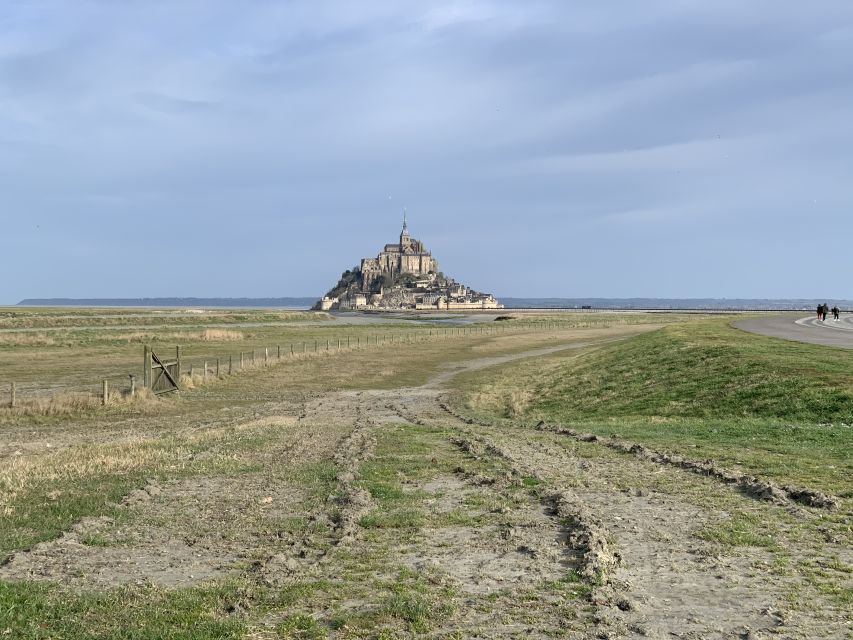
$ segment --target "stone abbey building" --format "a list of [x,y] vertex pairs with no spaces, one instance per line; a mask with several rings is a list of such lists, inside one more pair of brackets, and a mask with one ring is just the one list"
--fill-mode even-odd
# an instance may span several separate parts
[[362,258],[360,266],[362,277],[362,291],[366,293],[372,290],[374,284],[384,277],[391,280],[402,274],[407,273],[419,276],[426,276],[439,273],[437,261],[433,258],[422,242],[410,237],[406,220],[404,215],[403,227],[399,239],[399,244],[386,244],[383,251],[375,258]]
[[405,215],[398,243],[385,245],[383,250],[374,258],[370,257],[362,259],[359,266],[343,273],[340,282],[314,307],[322,310],[345,309],[407,309],[430,310],[499,309],[504,307],[490,294],[484,294],[470,289],[441,273],[437,262],[421,241],[410,236]]

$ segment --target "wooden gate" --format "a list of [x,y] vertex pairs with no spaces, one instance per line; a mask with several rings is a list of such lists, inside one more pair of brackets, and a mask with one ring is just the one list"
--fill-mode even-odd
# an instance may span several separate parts
[[181,372],[181,347],[176,347],[175,361],[165,361],[158,357],[147,344],[144,348],[144,387],[149,388],[155,395],[179,390],[179,384]]

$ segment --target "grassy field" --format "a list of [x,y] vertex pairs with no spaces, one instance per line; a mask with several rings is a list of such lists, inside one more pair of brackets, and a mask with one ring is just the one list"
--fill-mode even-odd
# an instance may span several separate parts
[[[649,567],[671,550],[700,564],[712,558],[721,591],[677,594],[700,603],[716,624],[735,591],[749,610],[760,610],[749,594],[770,593],[799,617],[818,610],[822,620],[837,621],[851,604],[850,565],[838,548],[849,529],[851,368],[846,353],[746,335],[729,327],[729,319],[632,314],[545,314],[477,327],[421,324],[412,320],[346,325],[332,319],[258,321],[266,312],[247,312],[251,317],[209,326],[176,324],[150,329],[106,324],[70,330],[65,343],[0,346],[0,362],[23,380],[46,381],[55,389],[85,384],[86,376],[136,365],[142,341],[184,348],[185,366],[254,350],[259,363],[236,374],[195,381],[179,394],[52,414],[0,411],[0,637],[47,639],[357,638],[574,637],[620,630],[607,621],[603,581],[585,579],[579,553],[570,544],[579,521],[558,515],[556,494],[575,491],[602,524],[635,523],[606,533],[606,539],[636,566]],[[846,497],[841,512],[806,517],[750,499],[703,478],[641,462],[596,444],[576,442],[529,428],[543,418],[607,436],[612,434]],[[666,621],[669,578],[647,580],[642,574],[623,581],[650,590],[642,598]],[[496,424],[493,428],[454,422],[437,403],[449,393],[457,410]],[[307,349],[262,366],[260,349],[304,342]],[[459,374],[442,389],[435,376],[456,370]]]
[[[81,401],[79,394],[98,394],[102,380],[106,379],[114,390],[127,391],[131,372],[141,381],[143,345],[149,344],[163,358],[173,358],[177,344],[182,348],[184,374],[194,368],[200,374],[206,361],[212,371],[218,358],[221,372],[226,371],[230,359],[237,370],[242,355],[246,368],[264,363],[265,353],[275,361],[280,350],[284,358],[309,356],[330,350],[364,348],[412,342],[436,342],[463,339],[484,331],[511,333],[635,325],[640,322],[665,322],[673,319],[626,315],[550,316],[528,313],[513,322],[471,326],[459,324],[459,317],[440,316],[427,323],[422,316],[379,317],[376,323],[345,324],[324,313],[284,312],[258,310],[194,313],[147,310],[36,309],[7,310],[0,312],[0,420],[4,420],[3,404],[11,382],[16,382],[19,403],[25,406],[27,398],[41,400],[36,406],[44,406],[44,399],[66,393],[66,397],[52,406],[63,415],[79,405],[88,406],[97,402]],[[12,417],[17,420],[24,412],[18,411]]]

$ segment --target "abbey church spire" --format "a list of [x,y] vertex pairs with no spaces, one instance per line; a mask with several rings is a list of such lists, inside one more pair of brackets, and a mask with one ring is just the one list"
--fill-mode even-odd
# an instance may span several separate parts
[[408,231],[407,220],[407,212],[404,207],[403,214],[403,225],[402,230],[400,236],[400,249],[401,253],[405,253],[409,249],[411,248],[412,242]]

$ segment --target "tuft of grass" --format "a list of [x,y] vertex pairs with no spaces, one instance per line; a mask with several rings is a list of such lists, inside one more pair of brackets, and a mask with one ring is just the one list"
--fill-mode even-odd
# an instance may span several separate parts
[[293,614],[285,619],[282,623],[277,626],[278,637],[283,639],[290,640],[301,639],[318,640],[328,637],[328,628],[309,615],[305,614]]
[[696,536],[702,539],[719,544],[725,547],[761,547],[771,549],[775,548],[779,545],[766,530],[766,523],[756,514],[736,513],[729,519],[705,527],[697,532]]
[[454,590],[448,587],[439,590],[433,589],[419,574],[413,574],[403,571],[396,582],[391,587],[391,593],[382,609],[382,613],[392,618],[405,622],[412,633],[428,633],[438,621],[451,615],[456,609],[455,598],[456,594]]

